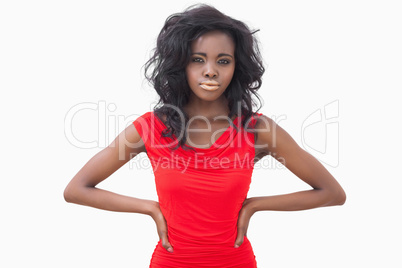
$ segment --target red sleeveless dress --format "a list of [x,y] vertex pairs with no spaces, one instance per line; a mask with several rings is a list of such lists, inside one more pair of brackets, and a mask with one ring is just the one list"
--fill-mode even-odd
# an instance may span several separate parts
[[[230,268],[256,268],[257,264],[251,244],[246,236],[242,245],[238,248],[233,248],[237,235],[237,225],[238,215],[249,189],[254,165],[254,133],[245,131],[241,126],[241,120],[238,116],[224,132],[216,133],[219,137],[210,148],[203,148],[191,147],[196,151],[187,151],[180,147],[176,150],[171,150],[177,143],[177,137],[169,138],[161,136],[162,131],[168,127],[152,112],[147,112],[136,119],[133,123],[142,138],[154,172],[156,189],[161,210],[167,222],[168,230],[168,238],[174,250],[172,254],[162,247],[161,240],[157,243],[150,262],[150,268],[199,268],[203,267]],[[260,113],[256,113],[249,122],[247,127],[251,129]]]

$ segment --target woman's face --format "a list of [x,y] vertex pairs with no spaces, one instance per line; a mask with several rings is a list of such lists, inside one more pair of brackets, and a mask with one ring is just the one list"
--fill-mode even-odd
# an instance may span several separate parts
[[234,56],[235,50],[235,45],[230,36],[220,31],[212,31],[204,34],[192,42],[191,47],[191,56],[190,61],[186,68],[186,74],[188,82],[194,96],[195,95],[202,100],[211,101],[218,99],[223,93],[231,82],[235,68],[235,60]]

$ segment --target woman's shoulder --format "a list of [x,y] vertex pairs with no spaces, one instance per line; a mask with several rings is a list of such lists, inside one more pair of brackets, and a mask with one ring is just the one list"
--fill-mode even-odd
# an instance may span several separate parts
[[135,120],[136,121],[142,121],[147,123],[148,124],[153,123],[155,118],[158,118],[154,112],[155,111],[148,111],[146,112],[140,113]]
[[258,112],[252,112],[250,116],[249,116],[246,121],[246,118],[245,114],[242,114],[242,121],[245,120],[244,122],[244,126],[248,129],[254,129],[257,125],[258,122],[262,120],[258,119],[262,116],[263,116],[263,114]]
[[266,115],[262,113],[259,113],[255,120],[254,128],[256,132],[261,134],[264,133],[263,135],[268,136],[266,135],[270,136],[274,134],[273,131],[275,131],[277,127],[277,125],[275,121],[273,119]]
[[138,128],[141,133],[141,134],[148,135],[157,131],[159,132],[166,128],[166,115],[162,115],[158,114],[154,111],[147,111],[136,118],[133,123]]

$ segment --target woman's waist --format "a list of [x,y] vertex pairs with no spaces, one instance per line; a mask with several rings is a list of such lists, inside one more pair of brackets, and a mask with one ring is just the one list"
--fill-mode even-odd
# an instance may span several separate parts
[[225,224],[209,224],[205,225],[201,224],[168,224],[168,236],[172,243],[177,243],[184,246],[196,246],[194,247],[215,246],[220,247],[222,246],[234,244],[237,234],[237,222],[235,221],[233,222],[228,222]]
[[[224,241],[213,243],[205,243],[205,241],[199,240],[200,241],[190,240],[172,240],[169,236],[169,243],[173,246],[174,252],[186,254],[187,253],[197,252],[200,254],[213,254],[220,255],[225,252],[228,253],[232,252],[236,252],[236,248],[234,248],[235,239],[232,241]],[[245,235],[242,245],[241,245],[243,249],[251,246],[250,242]],[[160,239],[158,242],[162,247],[161,240]]]

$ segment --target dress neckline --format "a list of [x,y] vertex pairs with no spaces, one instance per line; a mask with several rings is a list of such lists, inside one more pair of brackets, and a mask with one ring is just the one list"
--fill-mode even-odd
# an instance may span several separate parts
[[[195,150],[202,151],[208,151],[218,149],[222,143],[221,141],[231,133],[233,128],[233,125],[237,124],[238,118],[240,117],[236,116],[234,120],[231,120],[230,124],[223,132],[215,141],[210,147],[206,148],[197,147],[186,144],[184,145],[187,147],[191,148]],[[157,116],[153,113],[154,117],[156,117],[159,122],[166,128],[168,128],[167,127],[163,121]],[[173,133],[174,138],[177,140],[177,138]]]

